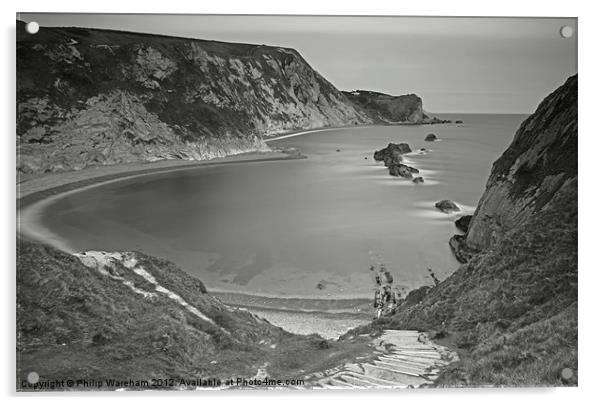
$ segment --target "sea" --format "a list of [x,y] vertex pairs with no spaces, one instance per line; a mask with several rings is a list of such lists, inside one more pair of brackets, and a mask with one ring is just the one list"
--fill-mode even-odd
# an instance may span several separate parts
[[[286,322],[304,313],[311,314],[314,320],[321,317],[333,330],[324,334],[333,336],[371,317],[370,301],[374,288],[370,267],[383,265],[393,274],[395,287],[405,293],[415,288],[433,283],[430,270],[442,281],[460,266],[449,249],[448,239],[458,231],[453,222],[461,215],[472,214],[483,192],[493,163],[508,146],[525,115],[464,114],[438,114],[439,118],[453,120],[453,124],[372,126],[321,130],[267,142],[273,148],[296,148],[306,159],[235,163],[157,174],[115,182],[69,194],[47,206],[41,223],[75,250],[135,250],[170,260],[205,283],[208,289],[227,302],[249,309],[296,332],[310,333],[303,321]],[[390,176],[383,163],[374,161],[373,152],[392,143],[408,143],[413,151],[404,156],[404,163],[417,168],[425,183],[416,185],[410,180]],[[454,200],[461,210],[447,215],[435,208],[435,202],[444,199]],[[439,140],[427,143],[423,138],[433,132]]]

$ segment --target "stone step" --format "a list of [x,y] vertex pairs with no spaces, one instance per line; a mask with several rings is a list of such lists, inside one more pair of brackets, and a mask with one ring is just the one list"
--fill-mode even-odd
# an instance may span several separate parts
[[337,389],[360,388],[364,389],[385,388],[399,388],[416,387],[433,383],[442,368],[449,363],[446,353],[441,354],[436,345],[419,341],[422,332],[410,330],[385,330],[381,337],[373,341],[375,345],[375,353],[378,357],[370,363],[348,363],[344,365],[343,369],[339,369],[329,376],[322,374],[323,378],[319,379],[315,382],[315,387]]
[[373,364],[377,366],[406,374],[419,377],[425,370],[420,370],[415,368],[383,361],[377,360]]
[[398,371],[388,368],[370,364],[366,364],[365,367],[366,371],[366,375],[377,378],[386,380],[391,381],[399,382],[400,385],[420,385],[428,381],[423,378]]
[[387,340],[388,339],[398,339],[409,340],[417,342],[420,336],[419,335],[409,334],[383,334],[378,338]]
[[436,351],[438,350],[433,347],[424,345],[410,345],[406,343],[398,343],[388,342],[388,344],[391,344],[396,347],[393,349],[398,350],[406,350],[425,351]]
[[394,360],[407,363],[413,365],[417,367],[429,367],[438,363],[432,359],[421,359],[414,357],[409,356],[391,355],[383,355],[378,358],[381,359]]
[[368,388],[374,388],[382,386],[382,385],[374,381],[369,380],[365,378],[365,376],[353,373],[354,374],[348,373],[343,373],[336,377],[344,381],[348,384],[355,387]]
[[397,360],[387,359],[379,359],[374,362],[374,364],[379,364],[393,368],[397,368],[404,369],[411,373],[418,375],[425,373],[428,366],[420,366]]
[[415,340],[391,338],[393,339],[381,339],[382,344],[391,344],[397,346],[416,348],[433,348],[432,346],[423,344],[423,343],[418,342]]
[[434,350],[429,352],[424,350],[420,351],[415,350],[393,349],[393,353],[395,354],[399,354],[403,356],[409,356],[424,357],[440,359],[442,357],[441,356],[438,351]]
[[386,388],[406,388],[407,386],[406,384],[402,384],[397,381],[390,381],[385,379],[372,377],[364,374],[350,373],[345,373],[340,376],[343,378],[348,378],[361,381],[366,382],[372,383],[375,387]]
[[347,389],[351,388],[355,388],[356,386],[352,384],[350,384],[342,380],[337,377],[333,378],[332,378],[327,382],[331,385],[342,388],[347,388]]

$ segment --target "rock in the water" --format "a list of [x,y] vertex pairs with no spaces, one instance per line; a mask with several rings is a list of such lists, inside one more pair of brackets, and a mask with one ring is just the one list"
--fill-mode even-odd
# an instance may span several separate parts
[[458,124],[463,124],[463,121],[461,120],[456,120],[455,123]]
[[455,221],[455,224],[458,229],[465,233],[468,231],[468,227],[471,219],[472,219],[472,215],[464,215]]
[[407,143],[393,144],[395,143],[389,143],[387,147],[375,152],[373,156],[375,161],[383,161],[385,166],[389,167],[389,166],[403,162],[402,156],[403,154],[410,153],[411,149]]
[[432,142],[438,139],[436,135],[434,133],[430,133],[425,137],[425,141]]
[[411,181],[416,184],[420,184],[424,183],[424,181],[423,177],[419,176],[417,177],[416,177]]
[[454,211],[459,211],[460,209],[453,201],[449,200],[441,200],[435,204],[435,207],[442,211],[443,212],[448,213]]
[[393,164],[389,166],[389,173],[391,176],[402,177],[411,179],[413,177],[413,173],[419,173],[418,169],[412,167],[401,163],[396,163],[398,164]]
[[341,152],[341,150],[340,149],[336,149],[336,152]]

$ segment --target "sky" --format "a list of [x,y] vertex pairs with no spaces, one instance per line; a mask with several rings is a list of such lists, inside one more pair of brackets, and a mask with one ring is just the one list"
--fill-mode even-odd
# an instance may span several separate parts
[[[192,38],[271,45],[295,48],[321,74],[341,90],[372,90],[395,95],[414,93],[422,97],[425,110],[438,113],[454,112],[469,113],[532,113],[543,98],[577,71],[577,20],[572,18],[504,18],[446,17],[391,17],[278,16],[172,15],[98,14],[44,14],[22,13],[16,17],[26,22],[35,21],[43,26],[69,26],[103,28],[181,36]],[[567,25],[574,29],[572,38],[562,38],[560,28]]]

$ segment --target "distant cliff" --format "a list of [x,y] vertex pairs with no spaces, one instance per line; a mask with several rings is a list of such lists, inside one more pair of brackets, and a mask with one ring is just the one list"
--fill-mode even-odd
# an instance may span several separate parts
[[441,122],[437,119],[428,117],[423,110],[422,98],[414,94],[395,96],[377,92],[362,90],[357,90],[349,92],[342,92],[357,108],[363,110],[373,120],[378,123],[394,124],[405,123],[426,123]]
[[544,99],[534,114],[523,122],[510,146],[494,164],[486,188],[468,228],[468,234],[452,238],[452,244],[466,261],[450,276],[436,285],[423,287],[410,293],[395,314],[374,323],[368,330],[392,328],[429,330],[434,332],[434,337],[460,350],[461,362],[446,371],[438,381],[438,385],[467,386],[498,385],[502,386],[577,385],[577,291],[578,284],[577,225],[578,219],[577,194],[577,76],[573,76],[562,86]]
[[105,30],[76,28],[43,28],[35,35],[26,34],[22,21],[17,23],[17,106],[18,170],[22,172],[41,172],[79,169],[91,165],[100,165],[167,158],[201,159],[266,148],[260,137],[296,129],[371,123],[371,119],[317,72],[293,49],[256,45],[228,43]]

